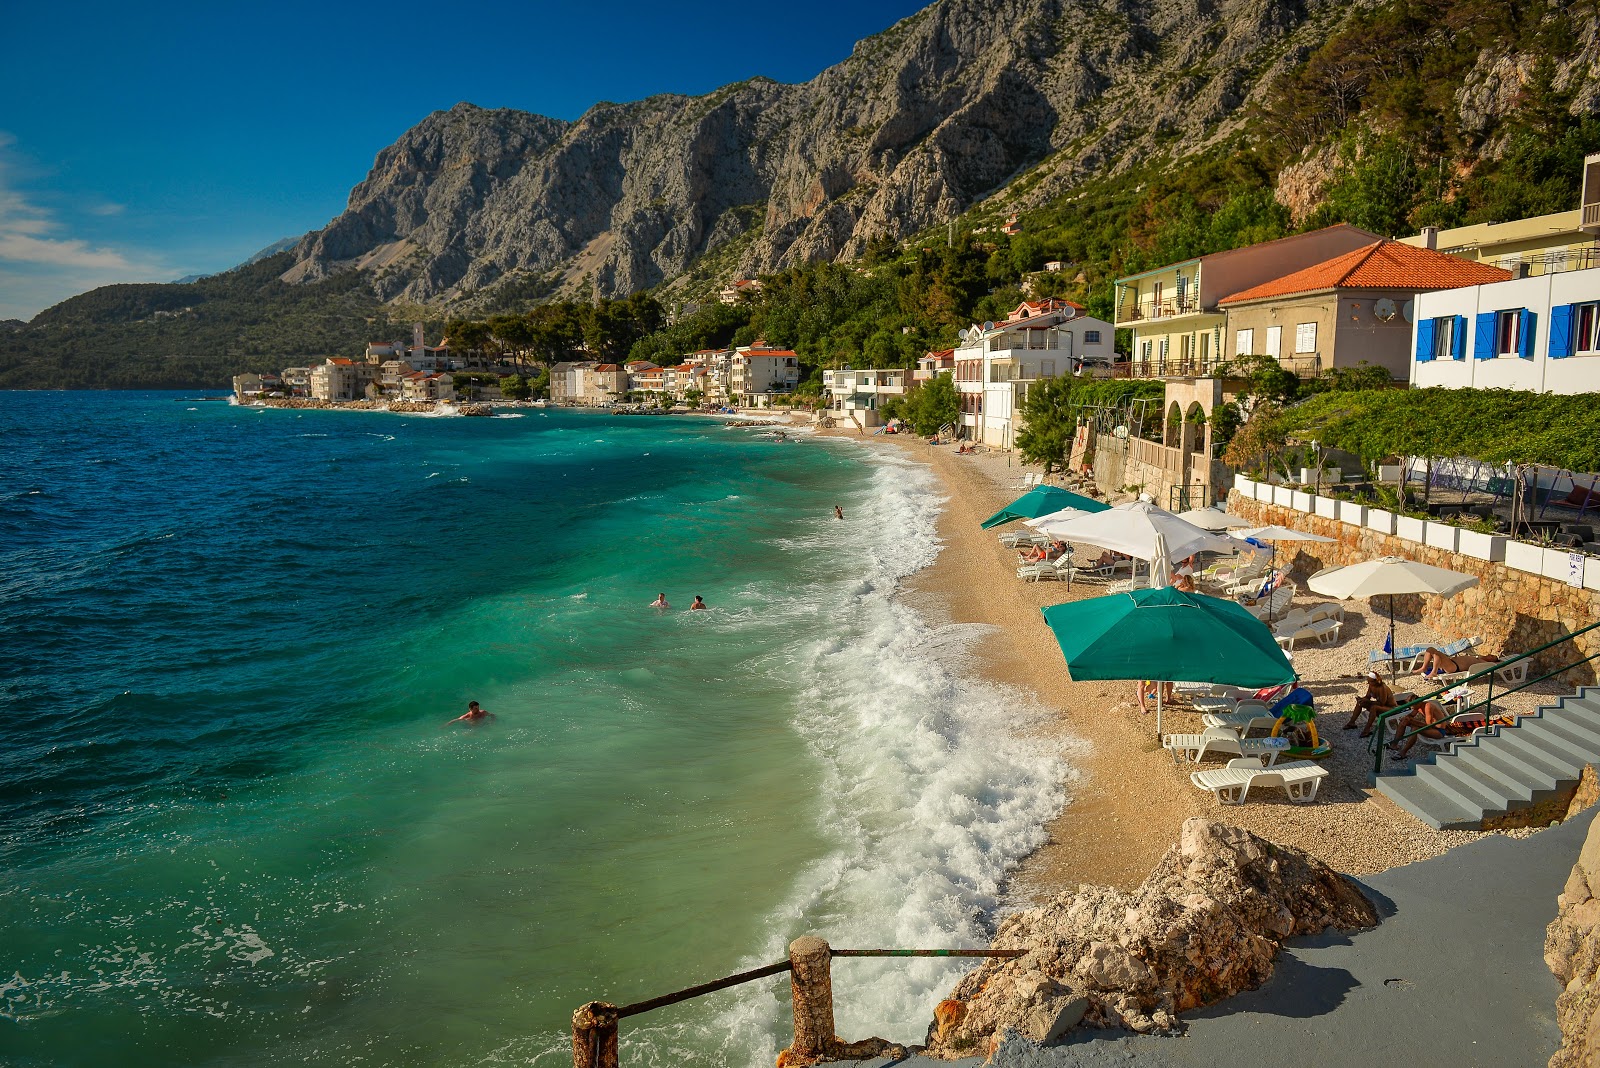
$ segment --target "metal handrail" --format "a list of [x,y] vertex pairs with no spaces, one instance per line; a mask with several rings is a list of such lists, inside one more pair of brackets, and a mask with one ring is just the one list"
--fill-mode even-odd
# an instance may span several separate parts
[[[1511,665],[1534,657],[1556,646],[1573,641],[1582,635],[1600,628],[1598,622],[1590,624],[1528,652],[1486,666],[1433,692],[1410,700],[1378,715],[1370,746],[1374,754],[1374,776],[1381,775],[1385,749],[1384,736],[1390,718],[1407,712],[1456,688],[1487,678],[1488,693],[1484,699],[1434,724],[1416,728],[1395,738],[1396,743],[1429,730],[1439,729],[1442,723],[1448,723],[1472,714],[1481,708],[1486,730],[1497,725],[1491,722],[1490,705],[1494,697],[1494,682],[1496,674]],[[1501,692],[1502,697],[1517,692],[1561,674],[1577,666],[1600,658],[1600,652],[1565,663],[1537,678],[1527,680]]]
[[[616,1024],[622,1019],[770,976],[795,971],[795,957],[791,946],[791,958],[620,1007],[604,1002],[588,1002],[575,1013],[573,1038],[574,1064],[583,1068],[606,1068],[617,1063]],[[814,940],[825,952],[825,957],[959,957],[1018,958],[1030,951],[1022,949],[835,949],[818,940]],[[831,1019],[831,988],[825,985],[824,994],[829,1000],[828,1014]]]

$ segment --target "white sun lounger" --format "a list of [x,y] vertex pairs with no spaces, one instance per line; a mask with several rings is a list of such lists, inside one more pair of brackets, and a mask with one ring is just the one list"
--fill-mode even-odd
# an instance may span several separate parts
[[1261,701],[1240,701],[1233,710],[1202,714],[1202,721],[1207,728],[1222,727],[1237,731],[1241,736],[1247,737],[1253,730],[1262,728],[1270,730],[1276,722],[1276,718],[1270,713],[1266,704]]
[[1241,738],[1238,732],[1231,727],[1209,727],[1200,734],[1177,734],[1164,736],[1162,744],[1172,755],[1175,762],[1199,763],[1206,755],[1229,755],[1239,757],[1248,757],[1271,764],[1290,743],[1287,738],[1271,738],[1251,739]]
[[1065,555],[1053,561],[1042,561],[1020,566],[1017,570],[1017,578],[1027,581],[1038,581],[1046,579],[1063,580],[1068,579],[1068,572],[1072,570],[1069,555]]
[[1252,790],[1270,786],[1283,788],[1291,802],[1308,803],[1315,799],[1321,780],[1329,774],[1327,769],[1310,761],[1294,761],[1268,768],[1262,768],[1251,758],[1230,761],[1226,768],[1200,770],[1191,773],[1191,781],[1197,786],[1213,793],[1221,804],[1243,804]]
[[1315,622],[1309,622],[1286,628],[1281,625],[1274,628],[1274,635],[1278,644],[1285,649],[1292,651],[1298,642],[1315,641],[1321,646],[1330,646],[1337,643],[1342,623],[1337,619],[1322,619]]

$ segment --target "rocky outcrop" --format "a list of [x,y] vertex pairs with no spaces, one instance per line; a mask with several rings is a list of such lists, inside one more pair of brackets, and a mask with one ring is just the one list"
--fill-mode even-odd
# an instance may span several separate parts
[[1563,1036],[1563,1046],[1549,1061],[1550,1068],[1585,1068],[1600,1061],[1600,822],[1593,823],[1576,864],[1558,900],[1558,915],[1547,930],[1544,959],[1563,988],[1556,1002],[1557,1020]]
[[941,0],[858,45],[849,58],[800,86],[755,79],[701,97],[659,96],[631,104],[599,104],[574,123],[464,104],[432,114],[383,152],[338,219],[300,242],[286,281],[311,280],[354,266],[369,274],[381,298],[469,304],[511,280],[604,295],[626,294],[674,277],[707,253],[737,242],[731,269],[749,275],[803,261],[855,256],[874,236],[902,237],[945,221],[1034,168],[1037,179],[1011,199],[1021,206],[1057,193],[1091,170],[1126,166],[1157,151],[1177,156],[1227,132],[1280,66],[1324,38],[1346,7],[1331,0],[1154,0]]
[[1088,885],[1004,920],[993,946],[1028,950],[1018,959],[994,959],[962,979],[939,1009],[929,1036],[928,1052],[949,1058],[992,1053],[1008,1030],[1041,1042],[1052,1041],[1073,1026],[1123,1027],[1144,1033],[1177,1029],[1180,1014],[1258,986],[1270,976],[1279,944],[1289,936],[1314,934],[1330,927],[1349,929],[1376,925],[1378,914],[1353,883],[1300,850],[1273,844],[1240,829],[1193,817],[1184,824],[1180,842],[1169,850],[1143,885],[1131,893]]

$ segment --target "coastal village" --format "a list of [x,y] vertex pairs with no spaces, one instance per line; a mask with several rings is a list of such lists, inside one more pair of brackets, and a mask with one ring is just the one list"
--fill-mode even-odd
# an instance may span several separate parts
[[[1061,297],[1031,297],[904,367],[813,367],[796,351],[763,342],[684,352],[673,362],[574,359],[548,364],[543,404],[583,409],[708,411],[794,420],[931,463],[953,497],[940,529],[948,545],[939,567],[953,612],[1008,636],[1001,677],[1062,708],[1107,708],[1087,732],[1096,740],[1084,785],[1060,818],[1138,832],[1053,830],[1015,878],[1020,893],[1059,887],[1086,870],[1113,884],[1019,913],[1001,926],[994,947],[1093,962],[1066,979],[1051,967],[993,959],[963,981],[935,1013],[926,1053],[998,1052],[1010,1033],[1049,1043],[1080,1022],[1156,1034],[1176,1027],[1179,1012],[1256,985],[1261,975],[1134,948],[1129,929],[1154,945],[1171,895],[1200,894],[1231,902],[1236,880],[1265,879],[1287,926],[1262,927],[1243,905],[1220,905],[1253,950],[1193,920],[1216,960],[1271,959],[1286,934],[1371,926],[1378,918],[1358,893],[1329,902],[1310,889],[1346,874],[1418,871],[1457,845],[1494,837],[1557,871],[1574,846],[1524,842],[1536,829],[1578,819],[1600,793],[1600,706],[1592,663],[1600,657],[1600,471],[1395,454],[1372,466],[1345,450],[1306,444],[1298,462],[1247,470],[1225,463],[1213,431],[1224,409],[1251,388],[1240,361],[1269,362],[1295,381],[1357,374],[1388,395],[1431,387],[1543,397],[1600,396],[1600,154],[1588,158],[1582,204],[1559,214],[1390,237],[1342,223],[1116,278],[1109,320]],[[1174,590],[1241,615],[1285,669],[1266,687],[1137,681],[1135,696],[1081,679],[1062,612],[1117,591],[1147,602]],[[506,403],[529,370],[522,356],[429,345],[419,324],[409,343],[370,343],[362,354],[233,381],[238,402],[306,406],[385,406],[398,410]],[[1028,466],[1020,453],[1030,392],[1063,380],[1160,382],[1160,399],[1082,415],[1053,463]],[[1564,899],[1548,964],[1564,982],[1590,976],[1600,933],[1586,881]],[[903,404],[941,379],[955,400],[943,425],[907,435]],[[850,1049],[895,1053],[894,1044],[804,1043],[799,985],[793,1064]],[[1130,919],[1115,931],[1059,918],[1110,904]],[[1298,857],[1292,876],[1256,870],[1264,842]],[[1388,600],[1341,581],[1365,568],[1389,575]],[[616,1019],[582,1014],[574,1037],[615,1034]],[[1587,1001],[1558,1008],[1570,1036],[1587,1018]],[[1232,873],[1213,881],[1173,873],[1171,857],[1194,868]],[[1199,677],[1208,669],[1151,664],[1148,675]],[[730,303],[758,290],[748,280],[723,290]],[[1215,638],[1195,634],[1195,647],[1224,658]],[[1129,532],[1143,523],[1162,533],[1153,544]],[[1529,1033],[1508,1024],[1508,1050]],[[1524,923],[1505,937],[1537,941]],[[1600,864],[1571,877],[1600,879]]]

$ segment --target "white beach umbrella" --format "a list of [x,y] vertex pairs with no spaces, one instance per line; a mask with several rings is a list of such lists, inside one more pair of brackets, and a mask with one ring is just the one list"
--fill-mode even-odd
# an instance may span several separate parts
[[1062,523],[1087,515],[1094,514],[1079,509],[1068,507],[1031,519],[1024,519],[1022,524],[1040,533],[1054,536],[1053,526]]
[[1328,569],[1310,577],[1306,585],[1314,592],[1341,600],[1388,595],[1389,631],[1387,646],[1391,656],[1391,681],[1397,673],[1394,657],[1394,596],[1412,594],[1453,595],[1478,584],[1478,577],[1398,557],[1385,557],[1347,566]]
[[1157,534],[1162,537],[1168,559],[1182,559],[1202,550],[1231,554],[1237,549],[1234,542],[1190,524],[1173,513],[1143,501],[1133,501],[1107,510],[1053,523],[1048,533],[1066,540],[1085,543],[1118,552],[1140,560],[1153,561],[1157,558]]
[[1154,544],[1155,554],[1149,561],[1149,587],[1158,588],[1170,585],[1172,581],[1172,563],[1167,547],[1165,535],[1159,529],[1155,535]]
[[1334,543],[1336,539],[1275,525],[1258,527],[1246,527],[1229,531],[1230,536],[1241,539],[1254,539],[1258,541],[1273,543],[1281,541],[1302,541],[1316,543]]
[[1213,506],[1177,513],[1178,517],[1195,526],[1214,532],[1251,526],[1251,521],[1227,513]]

